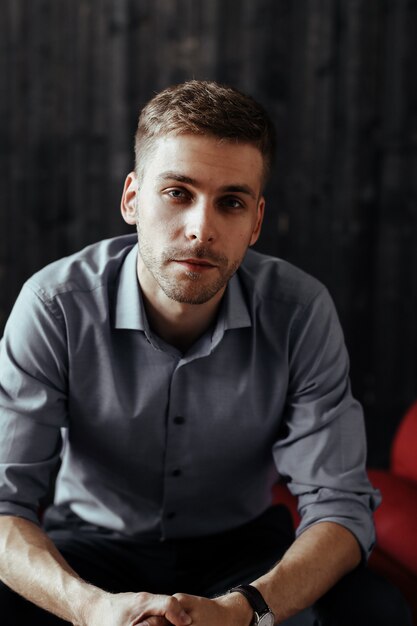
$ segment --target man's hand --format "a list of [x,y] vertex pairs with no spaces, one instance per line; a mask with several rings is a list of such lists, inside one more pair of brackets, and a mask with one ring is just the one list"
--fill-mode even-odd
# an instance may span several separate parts
[[[208,599],[196,596],[179,593],[174,595],[172,599],[176,600],[191,618],[193,626],[249,626],[253,616],[253,611],[246,600],[241,594],[235,593],[219,597],[215,599]],[[133,622],[137,626],[165,626],[166,622],[159,617],[158,618],[154,612],[153,616],[138,622]],[[165,618],[170,619],[169,615],[165,612]]]
[[112,594],[99,592],[96,601],[91,602],[89,607],[85,610],[82,622],[83,626],[135,626],[139,625],[158,626],[172,625],[177,626],[186,626],[191,624],[191,618],[186,612],[177,598],[164,595],[157,595],[143,592],[137,593],[128,593]]

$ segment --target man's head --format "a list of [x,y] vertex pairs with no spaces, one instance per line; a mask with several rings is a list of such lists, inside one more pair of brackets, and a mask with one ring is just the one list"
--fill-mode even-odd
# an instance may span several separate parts
[[263,185],[269,174],[274,154],[275,142],[274,127],[269,117],[262,107],[252,98],[233,88],[210,81],[201,81],[193,80],[188,82],[167,88],[158,94],[145,106],[140,115],[135,138],[135,170],[140,180],[143,175],[144,168],[157,139],[164,136],[189,134],[207,136],[234,143],[251,144],[259,150],[263,158]]
[[185,305],[192,305],[219,302],[229,280],[240,265],[248,248],[256,242],[259,236],[264,213],[263,189],[272,158],[274,142],[273,126],[263,109],[251,98],[233,89],[210,82],[191,81],[165,90],[156,96],[144,109],[140,117],[136,139],[136,171],[129,174],[125,182],[121,206],[123,217],[128,224],[136,225],[139,240],[138,275],[142,290],[149,301],[161,303],[161,293],[169,299]]

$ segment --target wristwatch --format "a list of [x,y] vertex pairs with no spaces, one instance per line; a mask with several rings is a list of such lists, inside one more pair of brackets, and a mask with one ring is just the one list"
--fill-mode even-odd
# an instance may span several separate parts
[[239,592],[246,598],[253,609],[254,613],[253,621],[251,622],[251,626],[274,626],[275,622],[275,616],[264,600],[264,599],[260,592],[253,585],[239,585],[229,590],[229,593],[235,592]]

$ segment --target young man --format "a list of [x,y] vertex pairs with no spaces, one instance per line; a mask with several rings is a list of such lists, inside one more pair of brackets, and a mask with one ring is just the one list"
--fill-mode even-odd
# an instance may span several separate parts
[[[26,283],[11,314],[1,346],[0,427],[0,576],[4,583],[0,599],[3,625],[71,623],[82,626],[186,626],[238,626],[284,624],[399,625],[408,623],[405,609],[388,589],[359,566],[375,543],[371,512],[379,500],[365,473],[365,439],[361,409],[350,393],[347,355],[333,305],[323,285],[285,262],[248,251],[259,237],[265,207],[263,189],[273,155],[273,128],[263,109],[249,97],[216,83],[193,81],[160,92],[142,111],[136,137],[136,168],[126,178],[121,205],[123,218],[138,229],[136,234],[101,242],[45,268]],[[285,508],[271,506],[271,488],[279,475],[298,497],[302,520],[294,542]],[[62,462],[57,480],[55,502],[39,527],[38,504],[62,455]]]

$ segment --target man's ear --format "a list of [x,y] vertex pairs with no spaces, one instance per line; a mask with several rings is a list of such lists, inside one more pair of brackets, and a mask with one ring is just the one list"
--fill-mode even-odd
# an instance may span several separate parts
[[265,199],[262,195],[258,203],[256,220],[254,228],[249,245],[251,246],[255,244],[259,237],[264,216],[265,204]]
[[127,176],[124,185],[121,201],[121,211],[123,219],[130,225],[135,225],[136,223],[137,204],[138,186],[137,178],[135,172],[131,171]]

